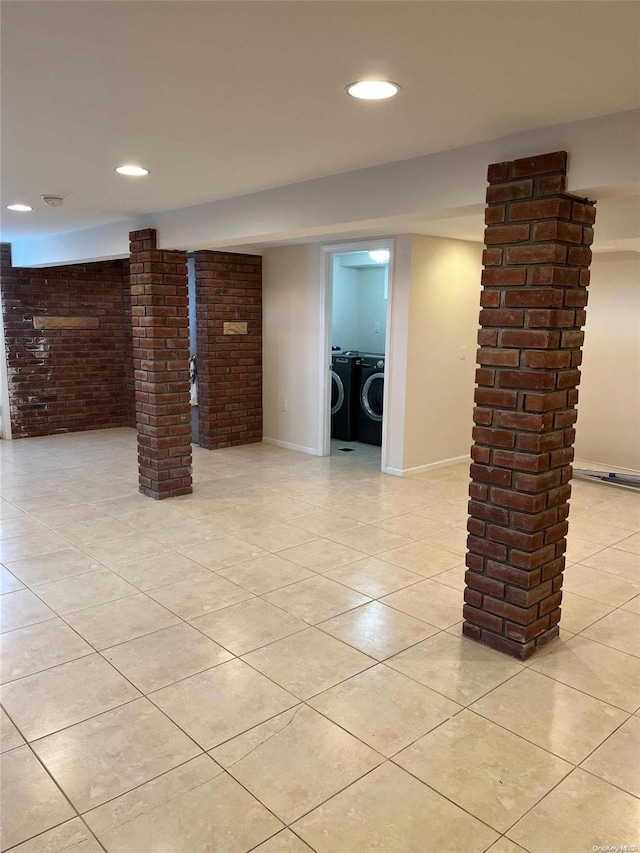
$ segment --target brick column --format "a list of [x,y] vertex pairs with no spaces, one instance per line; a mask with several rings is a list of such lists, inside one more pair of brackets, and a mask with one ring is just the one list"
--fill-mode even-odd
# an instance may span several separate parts
[[565,194],[567,153],[559,152],[489,166],[485,242],[476,383],[469,514],[467,564],[463,634],[523,660],[558,634],[572,462],[583,334],[595,209],[592,202]]
[[213,251],[200,251],[195,253],[199,442],[202,447],[213,449],[259,442],[262,438],[262,292],[261,257]]
[[138,435],[139,487],[142,494],[159,499],[192,493],[191,462],[191,422],[188,366],[189,350],[188,306],[186,252],[158,251],[155,230],[147,229],[130,233],[131,310],[133,327],[133,363],[135,372],[136,420]]

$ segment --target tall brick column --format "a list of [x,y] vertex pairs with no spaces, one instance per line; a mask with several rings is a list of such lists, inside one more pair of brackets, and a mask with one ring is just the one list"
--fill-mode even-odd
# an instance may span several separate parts
[[142,494],[159,499],[192,493],[191,462],[191,416],[189,398],[189,333],[186,252],[157,250],[156,231],[147,229],[130,233],[131,310],[133,329],[133,363],[135,374],[136,420],[138,436],[139,487]]
[[259,442],[262,437],[262,260],[260,256],[210,251],[200,251],[195,253],[199,442],[202,447],[213,449]]
[[571,478],[581,352],[595,209],[592,202],[565,193],[567,153],[559,152],[489,166],[484,260],[475,400],[469,514],[467,563],[463,634],[523,660],[558,634]]

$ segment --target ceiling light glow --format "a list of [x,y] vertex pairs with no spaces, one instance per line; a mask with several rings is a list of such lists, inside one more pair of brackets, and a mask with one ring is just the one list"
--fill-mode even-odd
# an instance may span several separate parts
[[149,170],[143,167],[135,165],[121,165],[123,166],[116,167],[115,171],[120,174],[134,177],[145,176],[149,174]]
[[346,87],[347,93],[352,97],[365,100],[378,100],[390,98],[397,94],[400,88],[397,84],[390,81],[380,80],[367,80],[353,83]]
[[390,251],[387,249],[380,249],[378,250],[372,250],[368,253],[371,259],[377,263],[387,263],[390,258]]
[[32,207],[25,204],[17,203],[13,204],[7,205],[7,209],[12,211],[21,212],[27,212],[32,211]]

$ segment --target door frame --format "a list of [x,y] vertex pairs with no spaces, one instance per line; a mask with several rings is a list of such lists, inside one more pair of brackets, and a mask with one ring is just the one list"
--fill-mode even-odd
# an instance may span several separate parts
[[330,456],[331,426],[331,348],[333,292],[333,257],[337,254],[383,249],[389,250],[386,330],[385,337],[385,381],[383,399],[382,441],[381,452],[381,471],[385,472],[391,444],[391,437],[388,425],[388,406],[390,398],[390,380],[389,357],[391,352],[393,292],[393,276],[395,239],[383,237],[369,240],[363,239],[341,243],[322,245],[321,281],[319,318],[320,330],[319,374],[318,378],[319,400],[318,410],[319,416],[318,431],[320,456]]

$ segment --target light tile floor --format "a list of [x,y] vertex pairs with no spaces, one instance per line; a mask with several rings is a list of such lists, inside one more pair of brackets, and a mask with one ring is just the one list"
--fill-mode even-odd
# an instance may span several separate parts
[[214,452],[194,448],[195,493],[159,503],[137,493],[135,431],[118,429],[2,443],[1,561],[2,565],[2,851],[109,853],[222,851],[276,853],[426,853],[524,850],[533,853],[582,853],[597,845],[640,845],[640,497],[599,484],[574,481],[561,639],[524,665],[460,637],[466,514],[467,464],[402,479],[379,474],[379,450],[355,444],[356,451],[317,459],[263,444]]

